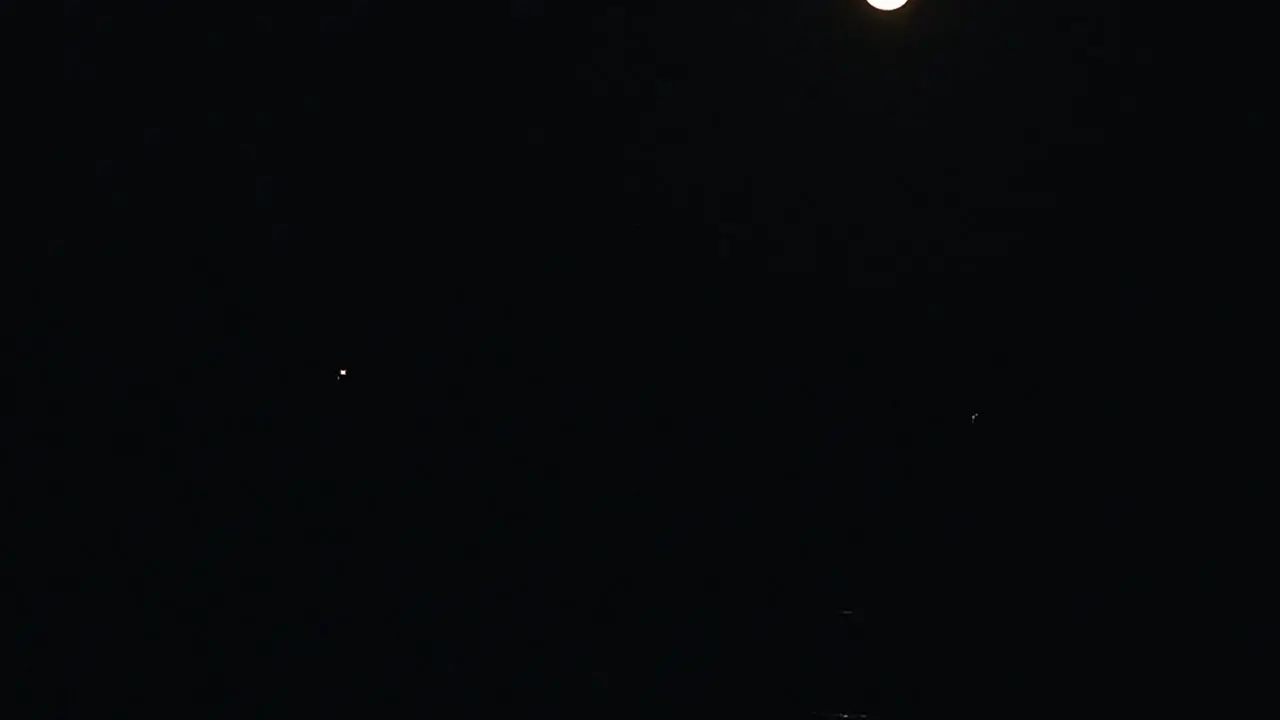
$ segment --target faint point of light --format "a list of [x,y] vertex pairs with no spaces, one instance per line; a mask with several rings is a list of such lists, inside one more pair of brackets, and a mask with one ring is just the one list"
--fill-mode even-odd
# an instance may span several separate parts
[[884,11],[889,11],[896,10],[904,6],[908,0],[867,0],[868,4],[877,9]]

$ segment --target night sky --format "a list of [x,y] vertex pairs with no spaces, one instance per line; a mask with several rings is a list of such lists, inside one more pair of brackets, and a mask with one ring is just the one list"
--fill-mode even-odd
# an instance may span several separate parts
[[855,0],[599,3],[505,0],[469,10],[320,1],[301,12],[144,4],[104,11],[79,2],[0,6],[54,80],[18,83],[10,218],[23,253],[16,445],[32,459],[7,491],[24,578],[18,643],[46,703],[161,703],[179,716],[281,715],[299,707],[436,711],[436,716],[749,717],[1142,716],[1158,705],[1220,707],[1230,682],[1185,670],[1201,648],[1255,643],[1211,618],[1252,590],[1256,505],[1210,437],[1233,435],[1192,408],[1258,402],[1242,371],[1265,329],[1231,308],[1265,242],[1267,90],[1258,20],[1120,3],[915,0],[889,14]]

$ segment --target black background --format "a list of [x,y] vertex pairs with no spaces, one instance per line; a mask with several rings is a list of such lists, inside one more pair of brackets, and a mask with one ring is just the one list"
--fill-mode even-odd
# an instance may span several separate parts
[[1087,3],[913,2],[889,15],[852,0],[785,3],[514,3],[405,12],[371,4],[319,3],[304,12],[145,5],[111,12],[64,1],[36,11],[4,6],[30,54],[13,115],[13,236],[22,252],[15,446],[28,461],[10,487],[22,581],[19,649],[41,659],[25,664],[62,699],[91,684],[128,703],[164,699],[219,716],[262,704],[410,708],[460,699],[471,712],[807,716],[813,712],[1115,714],[1228,702],[1249,668],[1208,671],[1206,657],[1246,657],[1257,633],[1238,629],[1261,545],[1249,483],[1234,469],[1242,432],[1208,408],[1255,406],[1259,388],[1242,379],[1257,341],[1244,271],[1266,234],[1260,25],[1246,16]]

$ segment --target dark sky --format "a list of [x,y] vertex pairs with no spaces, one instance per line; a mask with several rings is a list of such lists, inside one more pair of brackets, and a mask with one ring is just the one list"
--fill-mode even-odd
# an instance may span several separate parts
[[[32,588],[112,647],[111,612],[145,596],[164,608],[148,649],[228,657],[223,666],[298,666],[279,692],[360,698],[368,668],[485,690],[486,701],[610,713],[769,707],[780,717],[816,712],[1043,711],[1040,703],[1086,707],[1154,684],[1153,649],[1194,643],[1165,631],[1174,610],[1150,610],[1175,585],[1208,581],[1168,559],[1189,542],[1149,508],[1193,506],[1196,492],[1153,487],[1153,478],[1192,467],[1192,456],[1154,466],[1183,406],[1231,394],[1204,379],[1232,377],[1193,360],[1235,333],[1202,298],[1217,297],[1228,246],[1262,227],[1264,104],[1258,24],[1238,15],[1113,3],[914,0],[894,14],[851,0],[575,4],[509,0],[479,8],[406,11],[353,2],[316,3],[309,11],[145,8],[105,11],[70,1],[29,27],[58,76],[19,111],[17,215],[33,249],[23,320],[30,446],[43,448],[25,519],[52,548],[31,563],[66,580]],[[203,692],[234,705],[236,694],[270,693],[266,671],[248,670]],[[120,590],[100,603],[90,577]],[[1167,537],[1163,557],[1143,542]]]

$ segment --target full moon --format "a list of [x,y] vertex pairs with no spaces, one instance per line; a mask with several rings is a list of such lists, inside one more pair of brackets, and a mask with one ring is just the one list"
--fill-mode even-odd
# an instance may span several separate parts
[[879,10],[888,11],[896,10],[902,7],[906,4],[907,0],[867,0],[871,6]]

